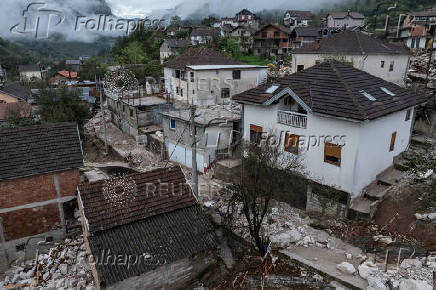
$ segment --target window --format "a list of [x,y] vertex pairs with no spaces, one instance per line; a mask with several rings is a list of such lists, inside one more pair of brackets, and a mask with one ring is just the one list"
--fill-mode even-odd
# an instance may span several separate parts
[[394,150],[395,146],[395,144],[397,132],[393,132],[391,138],[390,146],[389,151],[390,152]]
[[405,121],[409,121],[411,117],[411,109],[410,109],[408,110],[407,110],[406,114]]
[[195,90],[193,90],[192,93],[193,94],[195,95]]
[[340,167],[341,165],[341,151],[342,147],[339,145],[334,144],[327,142],[325,143],[324,158],[324,162],[332,164]]
[[233,80],[234,79],[241,79],[241,71],[239,70],[236,70],[232,71]]
[[304,65],[297,65],[297,72],[300,71],[304,70]]
[[381,61],[381,63],[380,67],[383,68],[384,68],[385,62],[386,61]]
[[262,127],[250,124],[250,142],[254,144],[260,144],[262,133],[263,128]]
[[230,96],[230,89],[228,88],[222,88],[221,91],[221,98],[229,98]]
[[274,37],[277,37],[275,38],[280,37],[280,32],[276,31],[274,33]]
[[186,73],[187,72],[183,71],[181,73],[181,78],[182,80],[186,80]]
[[190,72],[190,81],[193,82],[194,82],[194,72]]
[[180,79],[181,74],[180,70],[176,70],[176,78]]
[[389,71],[393,71],[394,69],[394,61],[391,61],[390,64]]
[[180,91],[181,96],[183,96],[183,88],[181,88]]
[[170,129],[175,130],[176,128],[176,123],[175,119],[170,119]]
[[290,152],[294,154],[298,154],[298,153],[299,135],[290,134],[286,133],[285,135],[285,139],[284,150],[288,152]]
[[130,117],[133,117],[134,116],[134,112],[133,108],[130,108]]

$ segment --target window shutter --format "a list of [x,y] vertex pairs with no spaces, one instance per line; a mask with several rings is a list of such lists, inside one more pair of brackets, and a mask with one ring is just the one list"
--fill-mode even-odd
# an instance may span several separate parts
[[339,145],[334,144],[326,142],[325,145],[324,158],[324,162],[330,163],[336,165],[336,166],[340,166],[341,164],[341,153],[342,147]]
[[396,136],[397,132],[393,132],[395,133],[392,133],[390,145],[390,149],[389,150],[390,152],[394,150],[395,146]]

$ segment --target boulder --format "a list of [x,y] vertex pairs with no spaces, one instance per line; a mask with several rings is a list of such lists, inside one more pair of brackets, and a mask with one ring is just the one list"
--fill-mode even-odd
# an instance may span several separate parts
[[420,269],[422,266],[422,262],[418,259],[404,259],[400,266],[402,267],[400,268],[406,269],[412,267],[416,267],[414,268]]
[[294,229],[289,232],[290,237],[290,241],[293,243],[295,243],[301,239],[302,238],[301,234],[298,230]]
[[343,263],[336,265],[337,269],[344,273],[352,275],[356,272],[355,267],[351,264],[347,262],[343,262]]
[[386,285],[378,278],[373,276],[369,276],[368,279],[368,286],[367,290],[386,290],[388,289]]
[[368,277],[372,275],[372,274],[378,270],[377,267],[372,267],[369,265],[365,263],[364,263],[360,265],[359,264],[358,269],[359,275],[364,279],[368,279]]
[[400,283],[399,290],[432,290],[433,288],[428,283],[424,281],[408,279],[409,280],[404,280]]
[[68,265],[66,264],[61,264],[60,266],[59,264],[59,269],[62,275],[66,275],[68,271]]
[[287,247],[290,243],[291,237],[289,232],[284,232],[277,235],[272,236],[271,235],[270,240],[273,246],[283,248]]

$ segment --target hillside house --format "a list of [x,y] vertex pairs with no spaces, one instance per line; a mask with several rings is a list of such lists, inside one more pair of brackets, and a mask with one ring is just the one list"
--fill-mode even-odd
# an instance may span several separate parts
[[291,51],[292,47],[291,36],[291,31],[287,26],[270,24],[263,27],[254,34],[254,39],[253,50],[254,54],[263,56],[264,57],[277,56],[281,56],[288,55]]
[[83,61],[80,59],[75,59],[73,60],[67,60],[65,61],[65,65],[68,69],[72,71],[76,71],[79,72],[81,68],[82,64],[83,66]]
[[255,30],[249,27],[241,26],[240,26],[233,28],[231,31],[231,36],[237,39],[240,46],[240,50],[244,52],[248,52],[252,50],[253,44],[253,36],[255,32]]
[[[236,137],[240,130],[240,122],[241,118],[239,108],[216,106],[212,106],[207,108],[197,108],[195,122],[196,134],[198,141],[196,146],[197,154],[197,170],[205,173],[212,163],[218,160],[231,156],[236,142]],[[190,110],[181,110],[162,112],[163,120],[162,125],[164,132],[166,149],[169,160],[178,162],[188,167],[192,168],[192,152],[191,148],[192,142],[192,138],[190,128]]]
[[235,14],[235,19],[238,24],[238,26],[246,26],[254,28],[258,28],[260,23],[260,21],[256,15],[250,11],[246,9],[244,9]]
[[304,27],[311,26],[312,24],[312,18],[314,17],[311,11],[309,11],[289,10],[285,12],[283,20],[284,21],[284,25],[290,27],[292,30],[296,27]]
[[21,65],[18,67],[18,71],[20,76],[20,80],[22,81],[41,80],[45,77],[47,73],[47,69],[43,66],[39,65]]
[[335,12],[330,12],[326,17],[326,21],[327,27],[332,28],[347,28],[359,26],[363,26],[364,25],[365,17],[361,13],[355,12],[349,12],[351,11],[346,12],[334,11]]
[[204,44],[208,44],[212,42],[214,38],[217,34],[217,31],[212,28],[208,27],[196,27],[198,28],[194,28],[190,34],[190,38],[192,46],[193,45]]
[[216,262],[216,252],[217,244],[214,227],[195,199],[180,167],[169,167],[92,183],[82,184],[78,190],[78,200],[82,221],[82,225],[87,253],[95,258],[95,262],[90,265],[97,289],[190,289],[190,282]]
[[390,82],[403,86],[407,73],[410,55],[410,51],[406,47],[392,44],[358,31],[343,31],[322,39],[318,42],[304,45],[302,48],[295,49],[292,54],[292,72],[296,72],[310,67],[327,59],[334,59],[347,62],[351,64],[356,68],[367,72]]
[[68,209],[64,206],[75,199],[76,189],[80,181],[79,167],[83,167],[83,157],[79,132],[77,125],[70,123],[56,124],[0,130],[0,188],[0,231],[1,235],[0,239],[5,242],[0,244],[0,269],[3,262],[10,262],[17,258],[17,251],[29,251],[37,242],[52,238],[60,238],[65,234]]
[[66,83],[66,82],[77,81],[79,80],[78,73],[73,71],[67,71],[63,70],[65,71],[59,71],[49,80],[50,84],[54,85],[58,85]]
[[[403,40],[408,48],[424,50],[429,49],[429,44],[432,38],[433,30],[432,32],[432,27],[434,28],[436,24],[436,5],[420,12],[413,12],[406,14],[401,30],[400,36]],[[433,41],[433,49],[436,49],[436,43]]]
[[173,55],[177,55],[179,52],[183,47],[187,47],[191,44],[189,40],[183,39],[165,39],[161,46],[160,47],[160,59],[161,63],[162,63],[171,56]]
[[266,78],[266,67],[260,66],[242,64],[212,49],[201,47],[190,49],[187,53],[170,60],[164,64],[165,91],[169,94],[170,98],[190,104],[205,105],[219,104],[230,101],[230,97],[236,94],[256,86]]
[[26,88],[22,86],[18,83],[10,83],[0,88],[0,125],[6,125],[7,119],[18,116],[22,118],[26,118],[31,117],[32,113],[32,107],[28,102],[30,98],[30,91]]
[[426,97],[420,96],[411,91],[355,68],[335,61],[322,63],[284,78],[278,79],[272,84],[262,86],[234,96],[233,100],[243,105],[243,135],[246,140],[257,143],[271,134],[276,136],[280,147],[289,154],[297,154],[301,157],[309,178],[319,183],[332,186],[347,193],[354,198],[382,172],[393,164],[393,158],[408,148],[414,121],[415,107],[426,102]]
[[323,33],[323,29],[320,27],[307,26],[309,27],[295,27],[292,32],[291,36],[292,46],[294,48],[299,48],[306,44],[318,42],[322,37],[324,37]]

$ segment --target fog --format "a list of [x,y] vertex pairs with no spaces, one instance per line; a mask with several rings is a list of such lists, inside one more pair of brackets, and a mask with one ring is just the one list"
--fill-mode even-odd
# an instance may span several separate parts
[[[253,12],[261,11],[265,9],[274,9],[285,10],[289,9],[304,10],[317,10],[330,7],[334,4],[345,0],[308,0],[304,1],[298,0],[252,0],[248,2],[240,0],[164,0],[160,1],[152,0],[44,0],[0,0],[0,37],[9,38],[36,38],[35,32],[29,31],[35,21],[35,15],[46,13],[57,14],[49,17],[41,17],[37,39],[44,39],[55,33],[59,33],[69,40],[91,41],[101,35],[114,37],[127,33],[121,29],[117,31],[108,31],[104,29],[92,31],[86,29],[84,24],[89,18],[97,19],[100,14],[109,15],[113,14],[112,18],[141,18],[145,17],[154,18],[164,17],[168,20],[172,15],[177,15],[183,18],[204,17],[213,14],[221,16],[232,16],[243,8],[247,8]],[[24,29],[24,21],[23,12],[32,2],[31,9],[27,12],[28,18],[27,29],[26,33],[22,33]],[[81,16],[82,25],[77,26],[77,16]],[[62,23],[56,25],[62,16]],[[46,30],[45,27],[49,27],[49,34]],[[48,10],[59,12],[46,12]]]

